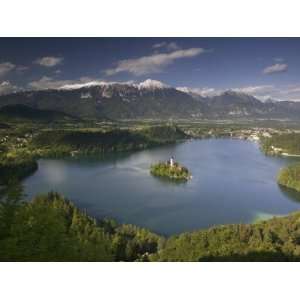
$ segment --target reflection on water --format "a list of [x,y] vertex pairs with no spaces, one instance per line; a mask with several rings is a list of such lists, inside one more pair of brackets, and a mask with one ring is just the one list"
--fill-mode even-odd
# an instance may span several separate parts
[[[203,228],[218,224],[239,223],[246,223],[276,215],[284,215],[300,208],[300,194],[279,187],[276,182],[276,175],[280,168],[291,162],[290,158],[270,157],[264,156],[259,149],[257,144],[247,141],[227,139],[210,139],[206,140],[196,140],[189,142],[131,153],[112,154],[99,157],[87,158],[79,157],[75,159],[43,159],[39,161],[39,169],[35,174],[25,180],[25,191],[29,198],[38,193],[44,193],[52,190],[61,192],[74,201],[76,205],[83,209],[93,216],[100,218],[107,217],[115,218],[119,222],[136,224],[166,235]],[[167,179],[154,177],[150,173],[150,166],[154,163],[167,160],[171,155],[190,170],[193,176],[192,180],[181,183],[176,183]]]
[[291,200],[296,202],[300,204],[300,192],[295,191],[295,190],[285,187],[279,185],[279,187],[282,193],[286,196]]
[[186,185],[187,183],[187,181],[183,179],[173,180],[169,178],[165,177],[160,177],[151,175],[153,178],[164,185],[171,185],[175,186],[182,185]]
[[44,174],[52,185],[61,184],[68,178],[67,175],[66,166],[63,161],[56,160],[58,161],[53,161],[53,163],[48,166],[45,170]]
[[259,212],[255,213],[255,214],[253,218],[252,223],[259,223],[259,222],[268,220],[274,217],[279,217],[284,215],[276,215],[262,212]]

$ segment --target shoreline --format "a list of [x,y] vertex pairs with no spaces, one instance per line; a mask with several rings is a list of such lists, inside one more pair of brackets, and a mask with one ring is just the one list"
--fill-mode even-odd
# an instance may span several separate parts
[[279,155],[286,157],[300,157],[300,154],[292,154],[286,153],[282,153]]

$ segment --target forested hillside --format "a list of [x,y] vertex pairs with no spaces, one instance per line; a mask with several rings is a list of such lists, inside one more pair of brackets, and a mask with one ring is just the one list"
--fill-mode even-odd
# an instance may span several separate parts
[[141,133],[147,137],[153,140],[160,141],[173,141],[180,140],[184,139],[188,137],[183,131],[176,126],[172,126],[172,125],[167,126],[162,125],[160,126],[154,126],[148,127],[142,130]]
[[3,184],[7,184],[11,178],[15,179],[20,180],[24,178],[35,171],[38,167],[38,165],[36,161],[31,157],[25,156],[13,157],[9,157],[0,155],[0,185]]
[[299,163],[295,163],[280,170],[277,180],[279,185],[292,189],[296,190],[296,191],[300,192],[300,165]]
[[7,187],[0,206],[0,261],[127,261],[142,260],[150,253],[157,251],[158,245],[164,239],[148,231],[132,225],[119,225],[111,220],[103,220],[99,222],[77,209],[72,203],[56,193],[35,197],[30,203],[21,203],[22,187],[15,183]]
[[19,104],[15,105],[11,105],[5,106],[0,108],[0,120],[8,122],[22,122],[26,121],[37,122],[48,122],[69,121],[74,121],[79,119],[62,112],[51,110],[42,110],[34,108],[25,105]]
[[186,233],[172,237],[166,241],[164,248],[152,256],[150,260],[157,261],[300,261],[300,213],[298,212],[285,217],[279,217],[256,224],[246,224],[228,225],[220,226],[205,230],[200,230],[190,233]]
[[266,138],[262,140],[262,148],[265,152],[269,154],[286,153],[291,154],[300,155],[300,133],[298,133],[292,132],[294,133],[289,133],[275,134],[270,137],[272,138]]
[[145,229],[139,228],[133,225],[118,225],[114,220],[106,220],[98,221],[77,209],[70,201],[55,193],[35,197],[30,203],[22,203],[22,187],[15,183],[7,186],[2,192],[2,200],[0,206],[0,261],[7,261],[164,261],[300,261],[300,213],[298,212],[285,217],[280,217],[255,224],[244,224],[220,226],[205,230],[200,230],[190,233],[186,233],[166,239]]
[[157,127],[151,127],[140,130],[112,130],[108,131],[70,130],[49,130],[43,131],[34,138],[30,146],[33,152],[38,152],[40,156],[55,156],[75,154],[97,154],[101,153],[125,151],[138,150],[173,142],[187,137],[181,130],[176,127],[166,126],[161,126]]

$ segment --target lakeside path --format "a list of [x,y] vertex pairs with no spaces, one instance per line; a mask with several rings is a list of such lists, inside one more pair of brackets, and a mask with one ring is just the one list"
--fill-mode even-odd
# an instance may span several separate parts
[[295,154],[283,153],[281,153],[281,156],[290,157],[300,157],[300,153],[299,155]]

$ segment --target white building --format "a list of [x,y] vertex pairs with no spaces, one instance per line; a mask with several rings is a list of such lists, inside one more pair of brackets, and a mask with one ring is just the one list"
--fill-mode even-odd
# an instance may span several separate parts
[[170,162],[170,166],[173,167],[174,165],[174,157],[171,157],[169,161]]

